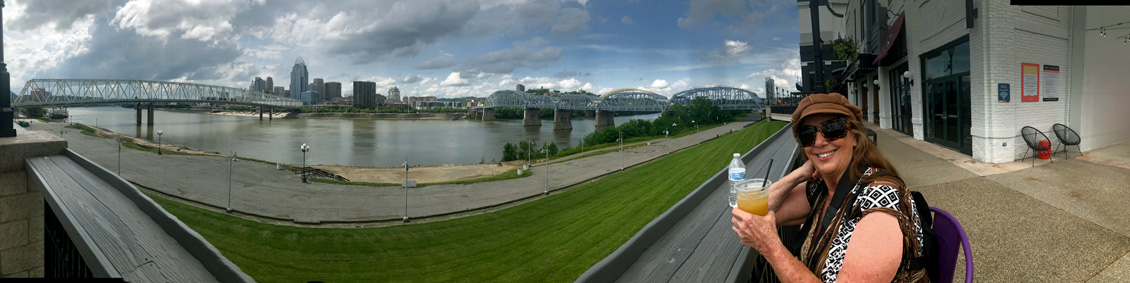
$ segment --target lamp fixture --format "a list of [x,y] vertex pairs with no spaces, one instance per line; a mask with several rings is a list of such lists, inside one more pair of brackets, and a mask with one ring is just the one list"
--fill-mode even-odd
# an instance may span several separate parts
[[879,85],[879,81],[880,80],[876,79],[872,82],[876,85]]
[[904,73],[902,75],[907,81],[910,85],[913,85],[913,78],[911,73],[908,69],[907,71],[904,71]]

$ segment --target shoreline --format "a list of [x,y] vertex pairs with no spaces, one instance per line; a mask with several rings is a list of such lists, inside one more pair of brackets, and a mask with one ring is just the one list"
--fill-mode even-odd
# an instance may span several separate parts
[[[507,162],[413,166],[409,167],[411,179],[415,180],[420,183],[434,183],[471,180],[489,177],[518,169],[525,163],[521,160]],[[404,167],[375,167],[344,165],[317,165],[307,164],[308,167],[318,169],[347,178],[352,182],[383,183],[399,183],[403,181]],[[122,134],[98,127],[85,125],[95,130],[95,135],[100,138],[115,139],[119,138],[147,149],[154,150],[160,146],[164,151],[195,155],[223,157],[228,156],[218,152],[192,149],[182,145],[163,143],[159,145],[151,141]],[[267,160],[262,160],[270,163],[283,164],[300,168],[301,164],[290,164]],[[63,125],[65,123],[50,123]]]

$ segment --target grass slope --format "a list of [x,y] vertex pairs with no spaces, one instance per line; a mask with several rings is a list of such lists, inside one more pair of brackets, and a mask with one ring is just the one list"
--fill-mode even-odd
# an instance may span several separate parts
[[202,235],[245,272],[257,280],[267,282],[321,281],[328,282],[355,281],[386,282],[390,281],[531,282],[571,282],[591,266],[615,250],[647,224],[728,164],[732,152],[746,152],[786,124],[782,122],[763,122],[737,132],[589,184],[536,201],[496,212],[439,222],[367,229],[304,228],[269,225],[204,210],[156,197],[152,197],[172,214]]

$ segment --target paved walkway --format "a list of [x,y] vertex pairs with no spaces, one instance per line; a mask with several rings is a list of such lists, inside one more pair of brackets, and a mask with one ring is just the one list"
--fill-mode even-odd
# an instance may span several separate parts
[[[951,213],[961,222],[972,243],[976,282],[1130,282],[1130,210],[1124,205],[1130,201],[1130,195],[1125,190],[1130,182],[1130,169],[1112,165],[1089,155],[1080,158],[1077,154],[1067,159],[1060,153],[1054,156],[1054,163],[1037,159],[1033,168],[1030,159],[1004,164],[985,164],[974,161],[968,156],[922,141],[917,140],[890,129],[877,130],[879,147],[898,169],[912,190],[922,191],[931,206],[939,207]],[[1127,153],[1116,148],[1095,151],[1113,151],[1104,154],[1115,156]],[[962,263],[956,278],[964,278],[964,267]]]
[[[262,221],[284,224],[334,224],[338,226],[373,226],[397,224],[405,213],[405,189],[398,187],[373,187],[301,182],[300,177],[285,170],[276,170],[275,166],[254,162],[241,161],[233,164],[230,199],[230,207],[237,213]],[[126,148],[121,151],[121,175],[135,184],[215,209],[229,207],[229,160],[221,157],[174,155],[158,155]],[[546,186],[545,169],[541,163],[530,168],[535,174],[530,177],[492,182],[454,185],[437,185],[407,189],[408,216],[416,221],[423,217],[443,219],[462,213],[476,213],[479,209],[506,205],[541,196]],[[548,187],[551,192],[585,182],[621,170],[621,154],[611,153],[550,164]],[[32,129],[57,133],[62,129],[70,148],[112,171],[117,172],[119,149],[114,140],[83,135],[72,129],[63,129],[63,123],[37,123]],[[751,122],[736,122],[686,136],[625,150],[622,163],[628,168],[661,157],[673,150],[689,147],[742,127]]]

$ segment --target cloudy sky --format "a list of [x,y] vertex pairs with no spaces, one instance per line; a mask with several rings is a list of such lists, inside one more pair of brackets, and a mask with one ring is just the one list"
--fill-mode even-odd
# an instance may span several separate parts
[[133,79],[190,82],[247,88],[254,77],[273,77],[274,84],[289,87],[289,75],[296,58],[304,58],[312,78],[343,82],[343,95],[352,95],[352,80],[376,81],[379,92],[396,85],[405,96],[433,95],[439,97],[483,96],[522,83],[528,88],[579,89],[600,93],[619,88],[643,88],[669,96],[692,87],[719,85],[741,87],[763,95],[766,77],[775,77],[782,88],[795,84],[799,71],[797,7],[794,0],[356,0],[334,1],[242,0],[7,0],[3,12],[5,59],[12,76],[12,90],[18,93],[29,78]]

